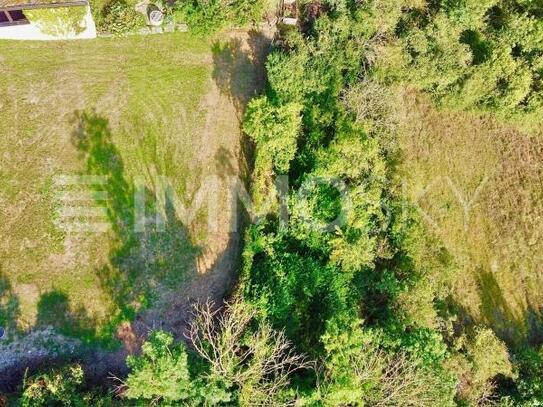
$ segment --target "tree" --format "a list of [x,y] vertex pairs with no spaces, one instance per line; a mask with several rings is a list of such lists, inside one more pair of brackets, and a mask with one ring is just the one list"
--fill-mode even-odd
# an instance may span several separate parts
[[[398,19],[396,34],[385,44],[380,46],[377,61],[378,70],[383,79],[399,79],[429,93],[441,104],[457,108],[479,111],[492,111],[506,117],[535,117],[542,107],[540,92],[541,84],[540,72],[543,49],[540,39],[543,34],[543,27],[539,22],[541,8],[522,1],[490,0],[479,1],[469,0],[445,0],[428,4],[425,10],[406,7],[403,16]],[[380,3],[380,0],[373,0],[370,4]]]
[[215,309],[211,302],[196,306],[194,319],[190,327],[189,338],[196,351],[210,366],[208,373],[204,374],[205,380],[209,382],[223,381],[228,388],[236,389],[239,405],[251,405],[282,406],[295,402],[295,397],[286,393],[287,387],[294,372],[311,367],[304,356],[296,353],[282,331],[274,331],[269,324],[263,321],[259,321],[256,309],[246,303],[238,302],[228,304],[222,309]]
[[506,345],[494,335],[491,329],[478,327],[471,338],[463,336],[459,338],[456,345],[462,352],[452,361],[455,365],[454,368],[460,378],[459,397],[471,405],[484,405],[489,403],[495,396],[496,385],[495,384],[495,378],[499,375],[510,378],[514,377],[512,364],[509,358],[509,354]]
[[396,353],[383,350],[379,345],[380,339],[377,333],[363,329],[362,321],[352,318],[348,320],[335,319],[329,323],[326,333],[322,337],[326,351],[323,369],[323,382],[320,390],[321,396],[327,405],[345,405],[402,406],[454,406],[455,382],[450,374],[442,369],[421,366],[418,362],[402,351]]
[[287,174],[296,152],[297,142],[301,127],[301,105],[295,102],[277,106],[272,103],[269,98],[263,96],[250,101],[247,107],[243,125],[244,132],[255,141],[257,148],[253,178],[254,188],[254,200],[257,208],[262,205],[273,192],[273,175],[278,174]]
[[131,371],[120,388],[120,393],[128,399],[154,403],[158,402],[203,405],[237,404],[244,405],[286,405],[295,398],[287,393],[290,378],[293,373],[309,366],[304,357],[295,353],[282,332],[274,331],[269,324],[257,320],[256,310],[244,303],[227,304],[223,309],[217,309],[210,303],[196,306],[188,337],[195,351],[189,351],[182,342],[175,344],[172,335],[163,331],[154,331],[143,345],[141,356],[128,356],[127,364]]
[[[290,162],[294,157],[296,150],[296,144],[300,129],[301,123],[301,115],[300,117],[301,106],[296,103],[290,103],[278,106],[273,105],[266,96],[252,100],[248,105],[243,127],[244,130],[255,142],[260,149],[266,152],[266,160],[270,160],[274,168],[277,173],[287,173],[288,171]],[[256,161],[263,161],[265,157],[259,157]]]
[[191,400],[195,394],[195,388],[190,376],[186,350],[184,344],[180,343],[174,346],[172,334],[162,331],[154,331],[143,345],[141,356],[128,355],[127,364],[131,371],[124,383],[123,395],[129,399],[150,400],[154,402],[161,400],[168,402]]
[[516,354],[516,368],[519,372],[519,377],[515,380],[516,392],[513,396],[516,402],[516,405],[530,407],[540,407],[543,403],[543,348],[535,349],[527,347]]

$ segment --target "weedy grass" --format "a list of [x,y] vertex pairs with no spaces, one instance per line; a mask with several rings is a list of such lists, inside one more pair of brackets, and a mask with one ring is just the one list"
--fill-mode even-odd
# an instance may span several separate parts
[[448,267],[452,267],[451,298],[460,314],[472,322],[487,324],[493,327],[500,336],[512,343],[539,340],[543,297],[540,287],[542,283],[543,223],[543,140],[541,132],[523,133],[517,126],[500,122],[483,115],[479,116],[470,113],[438,111],[420,95],[408,94],[404,124],[400,139],[403,158],[399,170],[404,182],[406,195],[419,209],[429,231],[443,246],[452,261]]

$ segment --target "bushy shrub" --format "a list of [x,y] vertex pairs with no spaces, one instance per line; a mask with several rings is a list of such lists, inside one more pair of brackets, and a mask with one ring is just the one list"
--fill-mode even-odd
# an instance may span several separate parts
[[189,400],[194,397],[195,389],[190,377],[186,350],[182,343],[173,346],[173,337],[168,333],[161,331],[154,331],[143,345],[141,356],[128,355],[127,364],[131,371],[125,382],[126,389],[124,396],[130,399],[149,400],[163,400],[167,402],[176,402]]
[[19,405],[26,407],[49,406],[72,406],[76,407],[92,405],[97,406],[111,406],[116,404],[109,396],[85,392],[83,382],[84,374],[80,365],[76,364],[60,369],[37,375],[25,380],[21,397],[18,401]]
[[134,5],[123,0],[115,0],[105,6],[102,11],[100,20],[98,22],[100,31],[107,32],[116,35],[121,35],[133,32],[142,27],[145,26],[145,20],[143,15],[135,10]]
[[220,0],[215,0],[203,1],[197,0],[193,1],[189,0],[176,2],[174,9],[174,19],[178,22],[187,24],[191,31],[198,33],[209,33],[222,29],[227,23],[227,15],[226,10],[222,5]]
[[228,27],[237,26],[242,26],[260,20],[268,4],[267,0],[177,0],[174,6],[174,19],[178,22],[187,24],[192,32],[203,34],[209,34]]

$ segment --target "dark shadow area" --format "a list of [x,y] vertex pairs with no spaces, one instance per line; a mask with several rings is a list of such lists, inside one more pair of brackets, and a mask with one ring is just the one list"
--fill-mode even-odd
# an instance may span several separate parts
[[507,12],[503,8],[498,5],[496,5],[488,9],[484,18],[493,29],[498,30],[502,29],[506,25],[507,21]]
[[96,324],[95,320],[87,314],[86,310],[82,307],[75,309],[71,306],[69,299],[66,293],[56,289],[49,292],[42,294],[37,305],[37,318],[36,327],[41,327],[52,326],[60,333],[71,336],[75,336],[81,339],[85,342],[90,342],[96,340],[95,336],[96,332],[95,328]]
[[460,38],[460,42],[469,46],[473,57],[473,65],[478,65],[486,61],[490,57],[491,53],[491,48],[489,43],[481,38],[480,34],[476,31],[472,30],[466,30],[461,34]]
[[503,293],[492,272],[480,270],[477,276],[477,286],[481,302],[480,311],[484,321],[494,327],[494,329],[501,337],[506,338],[510,341],[514,336],[519,334],[520,329],[523,328],[523,323],[517,318],[505,299]]
[[231,151],[221,146],[217,151],[214,157],[215,163],[215,169],[221,183],[221,189],[226,192],[231,200],[229,203],[233,209],[230,218],[229,231],[236,233],[241,234],[245,226],[250,223],[251,217],[247,207],[244,206],[249,203],[242,201],[244,193],[250,193],[250,185],[249,181],[250,176],[247,172],[247,163],[238,162],[238,167],[242,171],[239,175],[234,165],[235,159]]
[[19,301],[12,289],[11,284],[0,268],[0,329],[3,331],[0,339],[0,345],[2,340],[8,340],[14,336],[18,331],[17,321],[19,317],[20,313]]
[[214,157],[215,161],[216,171],[219,177],[224,181],[229,177],[236,174],[236,170],[233,164],[235,159],[231,151],[221,146],[216,153]]
[[221,92],[228,95],[236,108],[238,119],[242,120],[245,108],[249,100],[264,89],[266,79],[265,74],[265,60],[271,48],[271,40],[258,31],[250,30],[246,40],[236,37],[231,38],[226,41],[216,41],[212,48],[214,68],[213,77]]
[[464,307],[451,297],[446,300],[447,314],[458,316],[455,325],[455,331],[457,335],[461,334],[465,329],[469,329],[482,324],[492,329],[498,337],[514,349],[521,348],[526,345],[539,346],[543,343],[543,319],[540,310],[530,304],[517,311],[512,309],[496,279],[491,271],[480,270],[477,279],[477,287],[480,299],[480,319],[475,317]]
[[[113,142],[108,121],[93,112],[77,112],[76,117],[77,127],[72,140],[86,162],[86,175],[106,176],[106,184],[96,186],[96,191],[107,192],[107,200],[100,201],[100,205],[106,208],[108,221],[111,227],[109,263],[97,271],[101,286],[114,302],[116,309],[112,311],[116,316],[114,324],[120,319],[133,318],[138,311],[144,309],[157,298],[163,288],[173,287],[184,280],[186,272],[193,267],[199,251],[191,242],[186,228],[177,217],[173,203],[168,199],[161,208],[155,200],[155,193],[146,186],[136,188],[131,181],[127,179],[121,154]],[[145,218],[136,220],[135,207],[136,193],[143,198]],[[138,227],[137,222],[144,222],[144,228]]]
[[501,288],[492,272],[488,271],[480,271],[477,277],[478,288],[481,301],[481,306],[480,310],[486,324],[493,328],[497,335],[506,342],[512,345],[520,345],[525,342],[534,345],[541,345],[543,321],[541,317],[540,310],[536,309],[530,304],[519,312],[515,312],[508,303]]

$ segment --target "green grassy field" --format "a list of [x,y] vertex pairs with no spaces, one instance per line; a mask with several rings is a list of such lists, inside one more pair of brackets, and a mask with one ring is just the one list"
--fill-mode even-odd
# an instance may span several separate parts
[[[0,325],[22,332],[36,326],[54,325],[64,332],[87,338],[109,338],[119,319],[127,318],[154,298],[162,286],[179,284],[194,263],[206,240],[205,232],[197,225],[184,225],[171,207],[158,208],[148,198],[146,210],[150,215],[159,209],[165,218],[165,232],[156,232],[151,226],[143,233],[134,233],[134,192],[137,187],[144,195],[153,196],[156,173],[168,177],[178,196],[190,193],[208,165],[201,150],[221,147],[234,151],[239,141],[239,125],[234,108],[216,111],[216,51],[223,49],[212,42],[181,34],[96,40],[84,42],[24,43],[0,42],[0,237]],[[98,176],[102,183],[78,185],[70,183],[78,175]],[[79,224],[85,226],[93,223],[105,229],[99,233],[71,230]],[[216,122],[212,131],[220,135],[208,141],[210,120]],[[87,197],[84,201],[65,200],[74,195]],[[83,207],[87,212],[79,215],[77,207]]]
[[[436,273],[450,272],[451,298],[460,314],[467,322],[490,325],[503,338],[511,343],[536,342],[541,339],[541,310],[543,305],[541,257],[543,252],[543,174],[541,170],[541,159],[543,155],[543,140],[540,134],[527,134],[512,125],[501,123],[488,117],[458,112],[438,111],[420,95],[407,94],[405,127],[400,140],[403,156],[400,170],[409,199],[419,207],[428,231],[437,241],[451,261]],[[421,258],[429,253],[420,253]]]

